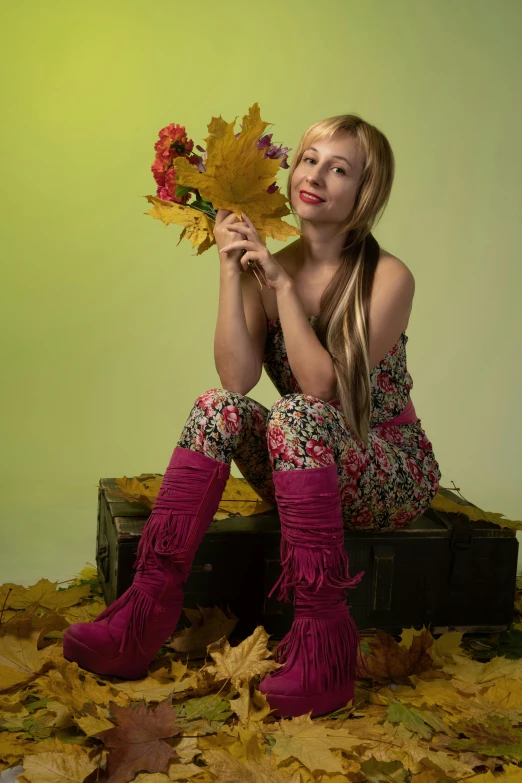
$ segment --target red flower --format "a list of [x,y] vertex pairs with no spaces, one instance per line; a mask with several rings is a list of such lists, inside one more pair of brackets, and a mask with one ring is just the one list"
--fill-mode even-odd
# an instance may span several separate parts
[[323,438],[319,441],[311,439],[306,442],[306,453],[322,465],[327,465],[335,463],[334,455],[332,449],[324,443]]
[[223,408],[222,413],[226,428],[230,433],[235,434],[241,430],[242,424],[241,418],[238,411],[237,407],[233,405],[230,405]]

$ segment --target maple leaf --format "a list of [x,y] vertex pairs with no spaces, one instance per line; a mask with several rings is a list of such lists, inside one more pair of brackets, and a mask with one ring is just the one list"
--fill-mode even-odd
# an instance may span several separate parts
[[[33,679],[49,664],[54,664],[61,655],[59,645],[54,644],[43,649],[37,649],[40,638],[49,628],[49,619],[36,617],[32,618],[26,617],[18,621],[12,620],[0,627],[0,690],[22,685]],[[63,618],[53,614],[53,628],[56,622],[63,623]]]
[[343,772],[342,762],[332,753],[332,749],[341,749],[351,752],[368,742],[364,739],[349,735],[348,731],[328,728],[316,720],[312,721],[310,713],[288,720],[281,720],[279,726],[280,730],[270,732],[275,741],[272,750],[283,761],[291,757],[296,757],[309,771],[323,770],[327,773]]
[[382,723],[383,739],[378,748],[374,746],[372,750],[364,749],[360,756],[366,761],[370,755],[385,761],[395,760],[400,761],[404,767],[412,773],[422,773],[426,767],[433,767],[439,769],[449,777],[465,778],[473,773],[472,768],[458,759],[443,752],[432,750],[430,745],[401,724],[395,725],[386,720]]
[[190,622],[190,626],[174,633],[165,647],[173,649],[177,653],[189,653],[193,658],[206,657],[208,645],[225,636],[227,639],[239,620],[228,606],[226,613],[218,606],[204,607],[197,605],[197,609],[184,607],[183,611]]
[[469,504],[457,501],[439,492],[438,492],[433,499],[430,507],[438,511],[450,514],[464,515],[468,519],[472,521],[488,521],[500,527],[509,528],[513,530],[522,530],[522,520],[512,520],[504,517],[504,514],[496,512],[484,511],[474,504]]
[[[274,508],[274,506],[265,502],[252,488],[244,478],[229,476],[214,518],[219,519],[228,518],[232,515],[250,516],[263,513]],[[116,487],[109,488],[98,485],[98,489],[105,491],[107,495],[123,499],[129,502],[137,502],[152,511],[164,477],[160,474],[143,474],[134,477],[119,477],[115,479]]]
[[[279,158],[265,157],[265,150],[258,148],[258,140],[269,123],[261,121],[259,107],[256,102],[243,117],[242,129],[237,140],[234,131],[237,115],[231,123],[213,116],[208,126],[206,169],[203,173],[183,156],[176,159],[176,186],[185,186],[197,190],[204,201],[211,203],[215,211],[222,209],[233,211],[240,221],[242,210],[252,221],[262,242],[268,237],[285,241],[288,237],[302,234],[297,228],[280,219],[291,212],[286,205],[287,199],[280,190],[268,192],[280,167]],[[215,243],[213,232],[214,220],[204,212],[190,206],[146,196],[147,200],[155,206],[147,213],[165,223],[175,223],[186,226],[179,241],[187,234],[199,255]]]
[[[154,206],[145,214],[162,221],[166,228],[169,223],[185,226],[178,240],[177,246],[186,236],[190,241],[193,247],[197,247],[197,255],[201,254],[215,244],[213,233],[214,221],[205,213],[189,206],[161,199],[155,196],[149,195],[144,197]],[[178,159],[177,167],[185,159]],[[190,168],[195,168],[185,161]]]
[[518,761],[522,760],[522,735],[519,727],[514,728],[507,719],[496,715],[489,715],[484,723],[461,721],[455,726],[456,730],[465,735],[466,739],[454,739],[447,747],[457,750],[470,750],[492,756],[507,756]]
[[14,583],[5,583],[0,586],[0,605],[6,608],[13,608],[19,610],[29,608],[36,605],[49,609],[69,607],[90,595],[90,585],[79,586],[75,585],[67,589],[58,589],[58,583],[42,578],[35,584],[27,587]]
[[265,696],[258,690],[254,688],[252,694],[250,684],[248,683],[239,688],[239,695],[235,698],[229,700],[230,705],[238,716],[242,724],[249,727],[251,723],[258,724],[270,713],[271,708]]
[[118,693],[113,688],[102,685],[98,682],[96,676],[80,668],[76,662],[70,662],[62,657],[54,662],[55,668],[48,672],[46,677],[40,677],[34,687],[40,696],[49,697],[67,706],[73,714],[78,714],[85,710],[86,705],[90,702],[94,704],[105,703],[108,694],[121,703],[128,703],[126,698],[118,697]]
[[144,700],[145,702],[156,701],[185,692],[194,689],[197,685],[197,674],[191,671],[188,675],[180,680],[173,680],[169,677],[147,676],[141,680],[137,680],[112,682],[111,687],[116,691],[126,695],[134,700]]
[[375,636],[369,638],[370,655],[365,657],[365,662],[369,675],[376,679],[390,679],[397,682],[405,679],[410,675],[429,670],[433,667],[433,660],[429,652],[434,642],[433,638],[429,630],[423,630],[420,634],[413,636],[411,646],[407,648],[399,644],[391,635],[379,630]]
[[171,760],[180,758],[179,753],[165,740],[174,738],[181,734],[181,730],[176,724],[177,713],[172,707],[170,696],[153,708],[148,708],[143,700],[133,707],[120,707],[112,700],[109,705],[111,710],[109,717],[111,721],[116,724],[114,728],[105,730],[95,735],[111,750],[107,758],[107,772],[111,783],[127,783],[139,772],[166,773]]
[[57,738],[54,743],[55,749],[25,755],[23,759],[23,779],[40,783],[74,783],[82,783],[90,774],[99,767],[99,757],[91,758],[83,747],[73,744],[63,743]]
[[212,774],[222,783],[271,783],[300,783],[301,777],[299,770],[289,774],[278,769],[277,761],[273,756],[259,753],[258,758],[241,761],[225,749],[206,750],[205,759],[211,766]]
[[221,650],[212,650],[209,645],[209,652],[216,664],[215,666],[211,665],[205,667],[208,672],[215,675],[217,680],[230,679],[233,687],[239,690],[242,684],[257,675],[263,677],[270,672],[283,666],[273,661],[263,660],[271,654],[266,645],[269,636],[262,626],[257,626],[253,633],[238,645],[232,648],[228,642],[222,639]]

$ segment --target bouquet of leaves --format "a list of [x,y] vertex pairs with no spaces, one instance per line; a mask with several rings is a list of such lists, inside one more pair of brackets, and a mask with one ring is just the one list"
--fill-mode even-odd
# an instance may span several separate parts
[[285,241],[289,236],[301,234],[297,228],[280,219],[290,213],[285,195],[281,193],[274,178],[280,168],[289,168],[287,160],[289,148],[272,144],[272,134],[263,134],[269,124],[261,120],[259,107],[256,102],[243,118],[240,132],[234,133],[236,118],[228,124],[221,117],[213,118],[208,126],[207,149],[196,145],[201,154],[193,153],[194,141],[187,138],[186,127],[172,123],[159,131],[159,139],[154,146],[156,154],[151,169],[157,185],[157,195],[144,196],[153,206],[146,214],[162,221],[166,227],[170,223],[184,226],[178,242],[185,238],[189,239],[199,255],[215,244],[213,229],[218,208],[233,211],[240,221],[242,211],[249,216],[261,240],[265,242],[267,236]]

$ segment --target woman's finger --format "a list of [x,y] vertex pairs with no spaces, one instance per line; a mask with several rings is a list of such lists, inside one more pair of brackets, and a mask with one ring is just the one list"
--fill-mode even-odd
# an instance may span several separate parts
[[229,231],[230,230],[233,230],[241,232],[247,233],[251,231],[250,227],[240,223],[236,223],[238,224],[233,224],[227,227]]
[[230,243],[221,249],[221,251],[238,248],[246,248],[250,250],[256,250],[260,253],[260,248],[253,242],[247,239],[243,239],[241,240],[236,240]]

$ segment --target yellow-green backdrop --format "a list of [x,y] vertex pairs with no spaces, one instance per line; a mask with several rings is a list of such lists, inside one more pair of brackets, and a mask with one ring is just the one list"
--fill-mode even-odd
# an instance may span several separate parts
[[[297,0],[248,4],[238,1],[152,4],[134,0],[92,0],[88,3],[28,0],[21,4],[5,4],[0,12],[2,174],[2,505],[0,582],[34,583],[41,577],[65,581],[95,559],[97,484],[99,478],[154,472],[163,473],[196,396],[221,383],[213,362],[213,340],[218,304],[219,266],[215,248],[198,258],[187,240],[177,245],[181,227],[164,226],[144,213],[150,207],[143,196],[157,191],[150,170],[159,129],[172,122],[184,124],[195,143],[203,143],[211,116],[240,119],[256,101],[275,141],[295,149],[303,130],[321,118],[354,111],[386,133],[396,155],[396,176],[389,207],[374,233],[381,244],[408,264],[416,279],[416,293],[408,331],[408,367],[414,380],[413,399],[442,469],[442,486],[458,486],[465,497],[485,509],[521,518],[521,274],[520,249],[522,159],[520,90],[522,63],[519,54],[522,6],[518,0],[378,0]],[[250,394],[269,407],[279,396],[265,374]],[[281,168],[277,182],[284,187],[287,173]],[[268,239],[272,252],[282,244]]]

